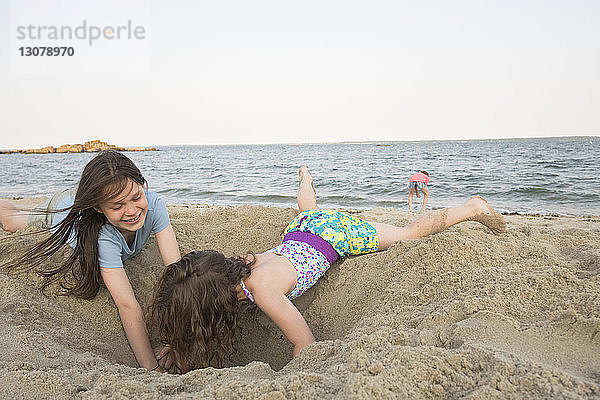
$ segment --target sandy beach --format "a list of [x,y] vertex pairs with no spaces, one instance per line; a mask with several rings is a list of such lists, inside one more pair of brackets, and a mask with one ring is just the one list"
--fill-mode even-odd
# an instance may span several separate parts
[[[241,398],[254,399],[473,398],[600,398],[600,217],[584,218],[529,216],[507,216],[507,232],[499,237],[475,222],[463,223],[435,236],[396,244],[388,251],[351,258],[335,263],[315,287],[295,301],[318,340],[291,361],[292,348],[275,325],[255,307],[242,305],[242,331],[237,353],[230,360],[230,367],[221,369],[207,368],[179,376],[139,370],[125,337],[117,311],[105,287],[93,301],[57,296],[55,286],[45,296],[36,289],[41,280],[34,274],[9,275],[0,271],[0,345],[0,395],[4,398]],[[182,252],[211,248],[233,255],[264,251],[279,243],[281,232],[297,210],[254,206],[189,206],[169,206],[170,215]],[[156,242],[152,237],[142,254],[126,262],[126,270],[142,307],[149,305],[153,286],[163,268]],[[365,211],[345,210],[369,220],[402,225],[411,222],[418,214],[378,208]],[[0,232],[0,261],[5,261],[36,241],[36,236]],[[34,204],[36,199],[26,199],[21,204]]]

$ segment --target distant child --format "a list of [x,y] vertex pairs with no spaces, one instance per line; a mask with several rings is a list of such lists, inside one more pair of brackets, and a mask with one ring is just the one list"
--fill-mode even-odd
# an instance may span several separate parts
[[474,197],[462,205],[425,214],[406,227],[400,227],[367,221],[335,211],[318,209],[312,177],[305,166],[300,171],[298,197],[299,214],[290,222],[284,231],[282,244],[263,253],[246,255],[241,257],[226,257],[220,252],[209,250],[188,253],[179,261],[168,266],[159,280],[150,311],[150,322],[157,329],[160,341],[169,345],[158,356],[161,368],[184,372],[196,367],[205,367],[212,363],[219,366],[234,349],[238,320],[239,302],[247,300],[253,302],[276,323],[293,346],[293,357],[316,340],[304,318],[290,300],[299,296],[312,287],[336,260],[347,255],[358,255],[384,250],[399,240],[420,238],[440,232],[453,225],[468,220],[480,222],[499,235],[506,229],[504,219],[482,197]]
[[[123,267],[123,261],[139,253],[150,236],[154,231],[164,265],[168,265],[181,259],[180,252],[165,204],[158,194],[147,190],[147,182],[133,162],[126,156],[116,151],[107,150],[94,157],[85,167],[76,189],[59,191],[35,209],[27,211],[19,210],[10,201],[0,201],[0,221],[6,231],[15,232],[29,226],[35,226],[52,232],[49,237],[31,248],[23,255],[6,263],[2,267],[12,270],[37,269],[37,273],[44,278],[43,289],[53,282],[60,281],[63,294],[90,300],[96,296],[103,281],[115,301],[129,343],[140,366],[150,370],[158,370],[159,366],[149,340],[141,308],[135,296]],[[74,250],[63,263],[58,265],[42,265],[44,261],[67,244]]]
[[419,189],[423,194],[423,202],[422,211],[425,211],[429,196],[428,184],[430,179],[427,171],[418,171],[410,177],[408,186],[409,188],[409,195],[408,199],[409,207],[409,211],[412,211],[412,205],[413,193],[415,193],[418,199],[419,195]]

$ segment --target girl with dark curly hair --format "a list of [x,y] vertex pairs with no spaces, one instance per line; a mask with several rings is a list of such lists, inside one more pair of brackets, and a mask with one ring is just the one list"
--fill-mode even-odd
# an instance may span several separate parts
[[299,213],[285,228],[282,244],[264,253],[229,258],[216,251],[198,251],[187,254],[180,260],[167,267],[158,283],[153,302],[150,309],[150,319],[165,347],[157,356],[161,368],[168,369],[172,367],[181,372],[210,365],[220,366],[225,357],[234,351],[235,332],[238,326],[238,302],[252,301],[277,324],[287,338],[294,346],[293,357],[316,340],[303,317],[290,300],[299,296],[311,287],[339,257],[369,253],[386,249],[399,240],[420,238],[440,232],[453,225],[468,220],[480,222],[499,235],[505,230],[504,218],[480,197],[474,197],[463,205],[431,212],[422,216],[405,228],[367,221],[335,211],[318,209],[313,181],[306,167],[301,167],[298,200]]

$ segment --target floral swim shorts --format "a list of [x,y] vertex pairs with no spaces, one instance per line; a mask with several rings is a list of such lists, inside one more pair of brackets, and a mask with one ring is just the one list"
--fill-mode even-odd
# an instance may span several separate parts
[[329,243],[341,257],[349,255],[357,255],[370,253],[378,251],[379,243],[376,230],[371,224],[358,218],[337,211],[327,210],[307,210],[297,215],[288,225],[284,231],[284,235],[290,232],[298,231],[303,232],[309,232],[319,236]]

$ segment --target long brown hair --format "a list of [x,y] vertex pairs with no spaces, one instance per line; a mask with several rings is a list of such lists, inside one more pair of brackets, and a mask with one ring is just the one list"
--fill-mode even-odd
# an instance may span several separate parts
[[238,301],[236,287],[242,280],[250,276],[251,266],[254,262],[242,257],[225,257],[222,253],[211,250],[190,252],[166,268],[156,287],[154,298],[149,310],[151,326],[157,330],[161,343],[170,345],[176,363],[183,373],[197,367],[206,367],[210,365],[221,366],[226,356],[235,351],[235,335],[238,329]]
[[[59,281],[62,295],[71,295],[85,299],[93,299],[99,291],[101,278],[98,263],[98,240],[100,229],[107,221],[106,217],[95,209],[102,203],[113,199],[133,182],[145,186],[146,181],[139,170],[129,158],[115,150],[107,150],[102,152],[87,163],[83,171],[76,193],[74,203],[71,207],[59,210],[48,210],[48,212],[69,211],[66,217],[52,228],[53,233],[49,237],[32,247],[24,254],[6,263],[3,267],[12,270],[29,270],[35,268],[37,273],[44,278],[42,290],[46,289],[52,282]],[[78,240],[75,249],[63,263],[51,266],[43,265],[45,261],[68,243],[73,236]]]

